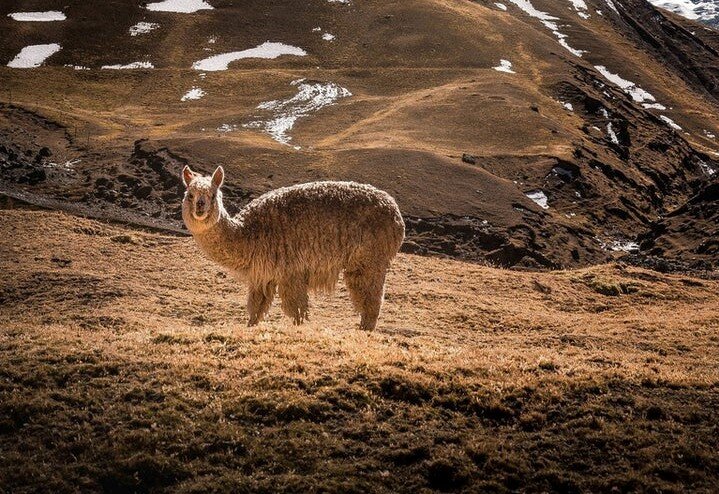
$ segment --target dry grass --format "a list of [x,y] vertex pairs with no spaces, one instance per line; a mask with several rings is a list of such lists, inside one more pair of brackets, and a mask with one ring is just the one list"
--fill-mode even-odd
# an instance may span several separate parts
[[717,408],[719,404],[719,283],[667,275],[615,265],[555,273],[525,273],[413,256],[400,256],[389,277],[387,303],[377,332],[360,332],[343,288],[332,298],[314,300],[311,324],[294,328],[274,307],[269,321],[256,328],[245,328],[244,289],[199,256],[191,240],[130,230],[55,213],[4,210],[0,244],[0,492],[70,491],[265,492],[407,492],[425,489],[483,491],[651,491],[714,490],[719,476]]

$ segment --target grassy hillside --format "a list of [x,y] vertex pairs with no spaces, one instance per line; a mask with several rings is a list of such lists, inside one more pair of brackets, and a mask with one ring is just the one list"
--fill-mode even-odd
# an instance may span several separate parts
[[[565,0],[504,1],[482,0],[325,1],[210,1],[213,8],[190,13],[156,12],[133,0],[93,3],[77,0],[24,2],[13,0],[0,4],[0,31],[10,33],[0,47],[0,192],[40,204],[49,199],[67,210],[79,203],[99,216],[178,228],[178,172],[186,162],[205,172],[222,163],[234,190],[226,197],[237,206],[273,188],[319,179],[346,179],[370,183],[394,194],[407,218],[414,252],[433,253],[509,266],[556,268],[585,266],[611,261],[618,250],[638,250],[640,234],[662,235],[655,223],[685,204],[718,176],[719,34],[699,24],[655,9],[643,0],[569,2]],[[209,57],[252,50],[268,41],[288,45],[306,54],[239,59],[219,71],[194,70],[194,64]],[[657,239],[662,255],[701,268],[718,264],[717,253],[673,237]],[[37,68],[6,67],[26,46],[56,42],[63,47]],[[6,15],[29,9],[61,9],[66,20],[54,22],[19,22]],[[719,243],[719,230],[701,217],[691,216],[687,221]],[[151,69],[108,70],[101,67],[139,63]],[[270,126],[296,118],[279,139]],[[156,27],[135,37],[130,32],[140,21]],[[343,89],[335,100],[316,88]],[[302,83],[315,86],[318,94],[301,90]],[[511,71],[498,71],[502,63],[511,63]],[[193,89],[199,99],[184,98]]]
[[719,282],[614,265],[548,273],[520,272],[401,254],[389,275],[387,300],[377,332],[360,332],[343,287],[333,298],[313,298],[311,323],[295,328],[274,307],[268,321],[255,328],[245,328],[244,289],[201,257],[190,239],[149,233],[50,212],[4,209],[0,226],[0,469],[0,492],[134,491],[139,492],[415,492],[430,488],[446,491],[713,491],[719,479],[719,416]]

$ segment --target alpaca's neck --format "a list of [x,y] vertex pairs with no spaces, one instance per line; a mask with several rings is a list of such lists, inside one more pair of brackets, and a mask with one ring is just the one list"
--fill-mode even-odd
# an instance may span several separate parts
[[231,218],[222,205],[220,205],[219,218],[213,225],[203,230],[191,232],[199,246],[210,258],[219,264],[233,271],[239,272],[247,269],[249,258],[243,231],[243,223],[240,219]]

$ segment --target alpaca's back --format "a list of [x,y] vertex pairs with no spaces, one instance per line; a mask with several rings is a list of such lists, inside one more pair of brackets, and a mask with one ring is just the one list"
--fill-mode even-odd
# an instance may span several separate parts
[[252,246],[249,277],[256,279],[278,279],[293,273],[307,275],[310,289],[331,290],[341,270],[386,269],[399,249],[404,237],[404,223],[397,205],[390,195],[371,186],[349,182],[315,182],[275,190],[251,202],[238,216]]

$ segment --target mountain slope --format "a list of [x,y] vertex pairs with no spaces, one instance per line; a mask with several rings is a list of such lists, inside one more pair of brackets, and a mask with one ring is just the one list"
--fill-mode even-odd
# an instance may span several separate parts
[[[0,60],[10,60],[28,44],[58,42],[63,48],[37,69],[0,68],[4,104],[0,110],[0,188],[5,194],[79,212],[178,229],[180,187],[178,172],[185,162],[206,171],[221,162],[228,170],[228,199],[233,210],[266,190],[300,181],[330,178],[366,181],[394,193],[409,221],[409,251],[488,261],[504,266],[555,267],[597,264],[633,248],[638,236],[651,230],[653,223],[697,194],[718,168],[717,45],[714,35],[691,27],[692,23],[638,1],[607,2],[517,1],[501,3],[448,0],[337,3],[338,2],[210,2],[214,8],[189,14],[150,11],[132,3],[93,5],[69,1],[62,22],[22,23],[2,15],[0,30],[11,35],[0,45]],[[193,70],[193,64],[210,56],[254,50],[259,53],[267,40],[280,50],[302,50],[306,55],[237,59],[220,71]],[[155,69],[103,70],[104,65],[125,65],[135,62],[151,63]],[[140,21],[159,25],[147,33],[131,36],[128,29]],[[20,1],[3,4],[3,14],[19,11]],[[184,98],[193,88],[200,99]],[[666,249],[662,254],[670,257],[680,250]],[[90,68],[75,71],[65,64]]]
[[275,306],[260,327],[245,328],[245,289],[205,259],[190,239],[139,231],[53,212],[3,209],[0,236],[0,346],[0,490],[11,492],[117,491],[206,492],[292,492],[543,491],[711,491],[718,480],[717,444],[719,283],[618,265],[545,273],[525,273],[402,254],[389,272],[386,301],[377,331],[361,332],[342,283],[334,297],[312,297],[311,323],[294,328]]

